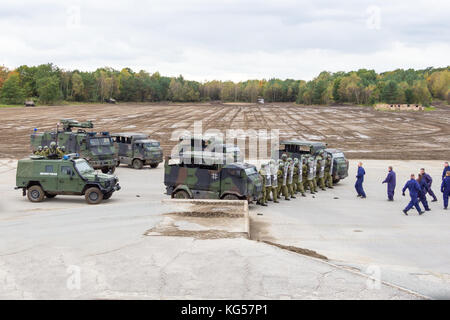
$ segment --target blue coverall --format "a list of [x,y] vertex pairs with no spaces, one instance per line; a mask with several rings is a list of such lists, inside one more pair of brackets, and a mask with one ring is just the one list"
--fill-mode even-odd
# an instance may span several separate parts
[[443,180],[441,186],[441,192],[443,192],[444,208],[448,208],[448,199],[450,195],[450,176],[446,176]]
[[394,196],[394,193],[396,185],[396,175],[394,171],[392,169],[388,174],[386,178],[382,183],[387,183],[387,192],[388,198],[389,200],[393,200]]
[[432,183],[432,179],[430,175],[426,173],[424,173],[422,177],[423,180],[424,178],[428,186],[428,193],[434,200],[438,200],[437,199],[434,193],[431,188]]
[[428,204],[426,197],[426,195],[429,189],[428,190],[428,185],[423,178],[419,183],[420,189],[418,196],[418,197],[420,201],[423,205],[426,211],[430,210]]
[[442,179],[443,181],[446,175],[446,172],[449,171],[450,171],[450,166],[446,166],[448,167],[444,167],[442,175]]
[[356,177],[357,179],[355,184],[355,188],[357,192],[358,195],[364,198],[366,197],[366,195],[363,188],[363,183],[364,179],[365,171],[363,167],[358,167],[357,175]]
[[404,211],[408,211],[414,206],[419,213],[423,212],[422,211],[419,205],[418,200],[418,196],[420,189],[419,183],[414,179],[412,177],[409,181],[408,180],[402,190],[402,193],[404,193],[406,189],[409,189],[409,192],[411,200],[410,201],[404,210]]

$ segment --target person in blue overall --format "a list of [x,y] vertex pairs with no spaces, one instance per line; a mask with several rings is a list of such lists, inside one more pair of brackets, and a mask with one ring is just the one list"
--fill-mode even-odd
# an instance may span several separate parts
[[448,204],[450,193],[450,171],[449,169],[446,173],[446,175],[442,182],[441,187],[441,192],[443,193],[444,209],[447,210],[448,208]]
[[394,199],[394,195],[396,184],[396,174],[393,170],[392,166],[389,166],[388,169],[388,174],[384,181],[381,183],[387,183],[387,189],[388,201],[393,201]]
[[357,196],[363,198],[363,199],[366,198],[366,193],[364,192],[363,185],[364,178],[365,172],[364,168],[362,166],[362,162],[359,162],[358,164],[358,168],[356,177],[357,179],[355,184],[355,188],[357,193]]
[[425,211],[431,211],[431,210],[428,205],[427,198],[426,200],[426,195],[428,191],[428,185],[425,180],[421,174],[419,174],[418,177],[417,182],[419,183],[420,189],[418,196],[419,199],[425,209]]
[[405,190],[408,189],[409,191],[410,196],[411,200],[410,201],[403,211],[404,215],[408,215],[407,212],[414,206],[420,215],[424,213],[425,212],[421,210],[418,200],[418,195],[420,190],[420,186],[418,182],[415,179],[415,175],[411,173],[411,177],[409,181],[408,180],[402,190],[402,195],[405,196]]
[[427,193],[434,199],[430,202],[435,202],[437,201],[437,197],[436,196],[432,190],[431,188],[432,184],[432,180],[433,181],[431,177],[428,173],[425,173],[425,169],[423,168],[420,169],[420,174],[422,175],[424,180],[425,180],[428,185],[428,191]]
[[444,180],[446,176],[446,174],[449,170],[450,172],[450,169],[449,162],[445,161],[447,162],[444,162],[444,167],[442,175],[442,180]]

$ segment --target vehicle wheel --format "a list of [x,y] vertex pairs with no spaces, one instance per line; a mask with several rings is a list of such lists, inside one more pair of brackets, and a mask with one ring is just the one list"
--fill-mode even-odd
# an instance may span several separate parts
[[233,194],[229,194],[225,195],[222,199],[225,200],[240,200],[239,197]]
[[340,180],[339,178],[337,179],[333,179],[333,184],[338,184]]
[[41,202],[44,200],[45,194],[42,188],[38,185],[36,185],[29,187],[27,190],[27,196],[30,202]]
[[157,168],[159,164],[160,163],[153,163],[155,164],[150,164],[150,167],[153,168]]
[[110,199],[113,193],[114,192],[109,192],[103,195],[103,200],[106,200]]
[[102,167],[101,169],[102,173],[107,174],[109,172],[109,168],[107,167]]
[[190,199],[190,197],[188,193],[189,192],[187,192],[183,190],[180,190],[176,192],[173,196],[173,198],[178,199]]
[[136,169],[142,169],[143,167],[143,162],[139,159],[134,159],[132,163],[133,168]]
[[120,161],[118,159],[117,162],[116,167],[120,166]]
[[99,204],[103,199],[103,193],[96,187],[92,187],[88,189],[87,189],[85,193],[85,198],[87,203],[90,204]]
[[55,198],[56,196],[56,194],[50,194],[46,192],[45,191],[45,195],[46,197],[52,199],[50,198]]

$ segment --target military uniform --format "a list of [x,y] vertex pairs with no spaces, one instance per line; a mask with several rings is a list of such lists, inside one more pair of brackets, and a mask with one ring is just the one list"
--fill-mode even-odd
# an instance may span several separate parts
[[50,153],[49,150],[48,146],[44,146],[43,151],[41,153],[42,156],[47,157],[48,157]]
[[272,198],[274,203],[279,203],[277,199],[278,197],[278,179],[277,170],[278,172],[277,166],[275,160],[271,160],[269,166],[269,167],[271,174],[272,182]]
[[325,160],[322,155],[319,157],[318,164],[318,183],[319,187],[323,190],[326,190],[325,185]]
[[314,159],[313,157],[309,157],[307,164],[307,181],[310,192],[313,194],[315,193],[314,181],[315,177],[315,172]]
[[34,152],[34,155],[41,156],[42,156],[43,149],[42,146],[37,147],[39,148]]
[[328,154],[326,159],[325,174],[325,182],[327,187],[329,188],[333,188],[333,181],[332,177],[333,165],[333,159],[331,154]]
[[296,159],[294,171],[294,184],[296,187],[296,191],[297,193],[300,192],[302,196],[305,196],[305,192],[303,184],[303,167],[302,160],[298,161],[298,159]]
[[293,180],[294,172],[294,164],[292,159],[290,157],[287,162],[288,166],[288,170],[287,185],[288,192],[291,198],[296,198],[295,195],[294,186],[293,188],[294,182],[294,178]]
[[262,196],[259,200],[259,204],[263,206],[267,206],[266,201],[266,172],[264,167],[262,167],[259,171],[259,173],[262,178]]
[[281,164],[282,168],[282,186],[281,188],[282,194],[285,198],[285,200],[290,200],[289,195],[287,184],[288,174],[289,165],[287,162]]

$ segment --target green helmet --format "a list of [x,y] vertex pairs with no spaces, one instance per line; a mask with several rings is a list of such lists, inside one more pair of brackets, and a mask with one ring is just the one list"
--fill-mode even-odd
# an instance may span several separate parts
[[43,149],[42,145],[41,147],[40,145],[38,148],[38,151],[42,151]]
[[282,154],[281,159],[284,161],[286,161],[287,157],[287,154],[283,153],[285,154]]
[[61,146],[60,149],[61,151],[65,151],[65,146]]
[[50,147],[52,148],[55,148],[57,145],[55,141],[53,141],[50,143]]
[[50,148],[48,146],[43,146],[45,147],[42,149],[47,150]]
[[299,159],[298,158],[294,158],[294,162],[296,165],[299,161]]
[[292,158],[288,157],[290,158],[287,158],[287,162],[292,162],[293,161]]
[[276,163],[277,162],[273,159],[272,158],[269,162],[271,165],[275,165]]

